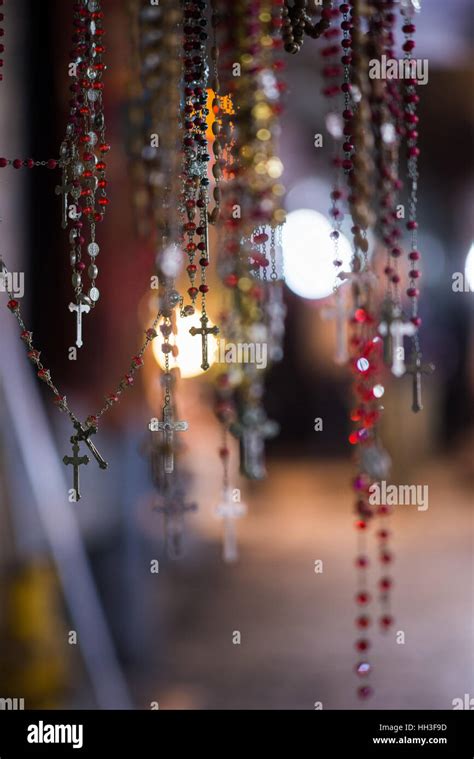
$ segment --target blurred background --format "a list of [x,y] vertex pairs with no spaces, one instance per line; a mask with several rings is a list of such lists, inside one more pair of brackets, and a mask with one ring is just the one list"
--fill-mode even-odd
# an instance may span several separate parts
[[[150,351],[138,385],[103,422],[96,443],[110,464],[106,474],[91,464],[82,478],[82,500],[76,505],[66,501],[70,478],[60,459],[69,451],[69,424],[57,411],[26,360],[15,322],[5,307],[0,310],[2,353],[0,373],[0,698],[24,698],[26,708],[117,708],[204,709],[313,709],[316,701],[326,709],[362,708],[354,694],[354,554],[351,480],[353,465],[347,440],[348,378],[333,362],[334,326],[320,317],[335,276],[329,268],[328,279],[312,294],[291,270],[293,290],[285,289],[288,312],[285,357],[268,375],[266,406],[270,417],[279,421],[282,433],[268,445],[268,480],[250,485],[239,480],[235,446],[231,460],[233,484],[241,489],[249,514],[238,523],[241,562],[229,567],[221,561],[221,525],[214,515],[221,494],[220,433],[212,412],[210,380],[199,376],[179,381],[179,415],[190,422],[181,457],[191,477],[190,496],[200,508],[186,519],[185,554],[177,563],[166,558],[161,517],[153,509],[154,496],[145,453],[149,419],[159,415],[159,369]],[[422,336],[424,358],[437,364],[436,374],[425,382],[425,411],[412,415],[410,380],[387,381],[384,438],[393,460],[392,482],[429,485],[429,510],[400,506],[394,513],[394,631],[386,636],[373,633],[374,698],[370,706],[381,709],[450,709],[454,698],[474,693],[473,627],[474,357],[473,135],[472,2],[464,0],[428,0],[418,18],[417,56],[429,60],[429,83],[420,89],[421,144],[420,247],[423,253]],[[135,238],[126,152],[130,47],[126,4],[104,0],[108,69],[104,80],[110,151],[107,159],[111,204],[101,230],[100,305],[85,327],[85,345],[75,363],[66,357],[74,341],[66,234],[61,230],[57,172],[0,170],[1,251],[10,270],[25,272],[24,315],[60,388],[81,419],[100,406],[140,343],[149,308],[147,297],[154,253]],[[43,160],[57,156],[67,115],[67,55],[71,38],[69,2],[18,0],[5,6],[5,46],[0,119],[0,155]],[[313,135],[325,132],[326,104],[321,97],[319,43],[308,40],[299,56],[287,58],[285,109],[281,145],[288,212],[307,210],[307,267],[324,251],[331,182],[330,143],[316,150]],[[466,277],[466,292],[452,292],[455,272]],[[210,317],[217,321],[220,303],[210,300]],[[314,431],[314,418],[323,418],[323,431]],[[284,258],[291,268],[292,237]],[[315,560],[323,560],[324,572],[314,573]],[[405,644],[396,644],[396,632],[404,631]],[[236,630],[241,634],[240,646],[232,642]],[[157,559],[160,573],[149,571]]]

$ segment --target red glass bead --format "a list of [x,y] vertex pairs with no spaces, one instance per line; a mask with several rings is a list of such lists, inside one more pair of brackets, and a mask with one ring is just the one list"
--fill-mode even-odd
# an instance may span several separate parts
[[32,332],[24,330],[24,331],[21,332],[20,337],[23,341],[28,342],[29,342],[32,340],[32,336],[33,336]]
[[109,202],[108,198],[104,197],[100,197],[98,201],[98,204],[101,206],[106,206],[110,203]]
[[221,459],[227,459],[229,456],[230,452],[228,448],[227,447],[223,447],[219,449],[219,455]]
[[27,353],[27,357],[31,360],[35,362],[39,361],[40,356],[40,352],[35,349],[33,349]]
[[408,288],[406,292],[407,292],[408,297],[414,298],[418,297],[420,293],[419,289],[412,287],[410,288]]
[[209,290],[209,286],[205,284],[201,284],[199,287],[199,291],[204,294],[208,292]]
[[417,327],[421,326],[422,322],[422,321],[421,317],[417,316],[415,316],[410,319],[410,322],[416,326]]
[[354,525],[357,530],[361,530],[362,531],[366,529],[367,527],[367,522],[364,520],[363,520],[360,519],[355,521]]
[[382,529],[377,532],[377,536],[382,540],[385,540],[389,538],[390,534],[390,532],[389,531],[385,529]]
[[87,417],[86,422],[85,422],[87,427],[91,428],[97,428],[98,424],[98,417],[93,415],[91,415]]
[[146,338],[147,336],[148,340],[152,340],[156,338],[157,337],[157,333],[155,329],[151,328],[150,328],[146,330]]
[[99,161],[96,166],[96,169],[99,171],[104,171],[106,168],[106,163],[102,161]]
[[358,556],[355,560],[355,565],[359,568],[364,568],[368,566],[369,564],[369,560],[367,556],[360,555],[362,556]]
[[41,369],[37,372],[37,376],[43,381],[48,382],[50,379],[50,371],[44,368],[42,369]]
[[381,553],[380,558],[381,563],[387,564],[392,562],[392,558],[393,558],[392,554],[387,551],[385,551]]
[[199,291],[198,290],[196,287],[189,287],[187,293],[188,291],[189,296],[193,299],[196,297]]
[[105,143],[104,143],[99,146],[99,148],[100,152],[104,154],[108,152],[110,149],[110,145]]
[[7,307],[13,312],[17,311],[19,308],[19,302],[13,299],[11,300],[9,300],[7,304]]
[[421,272],[420,271],[416,269],[413,269],[409,271],[409,277],[412,279],[416,279],[420,277],[421,276]]
[[371,623],[371,620],[369,616],[365,615],[360,615],[362,616],[357,617],[355,621],[356,626],[361,629],[365,629],[369,627]]
[[209,259],[202,257],[204,258],[200,258],[199,261],[200,266],[205,268],[206,267],[209,265]]
[[391,589],[393,583],[390,577],[383,577],[379,582],[379,588],[383,591],[387,591]]
[[19,169],[22,167],[23,163],[20,159],[14,159],[12,163],[12,164],[15,169]]
[[2,157],[0,159],[0,168],[3,168],[7,166],[9,162],[8,161],[6,158]]
[[370,647],[370,641],[367,639],[360,639],[356,641],[355,646],[356,650],[361,651],[365,651],[369,649]]
[[380,624],[381,628],[385,630],[387,629],[393,624],[394,620],[392,616],[388,614],[384,615],[380,618]]
[[134,384],[134,379],[132,375],[128,374],[126,374],[123,379],[123,381],[126,385],[131,386]]
[[356,596],[356,602],[360,605],[365,605],[371,602],[371,598],[370,594],[366,591],[360,591]]
[[132,365],[136,368],[143,366],[143,359],[139,356],[137,355],[132,358]]
[[194,264],[189,264],[186,268],[187,272],[191,275],[196,273],[197,269],[197,266]]
[[373,689],[369,686],[362,686],[357,689],[357,693],[359,698],[364,699],[371,697],[373,694]]

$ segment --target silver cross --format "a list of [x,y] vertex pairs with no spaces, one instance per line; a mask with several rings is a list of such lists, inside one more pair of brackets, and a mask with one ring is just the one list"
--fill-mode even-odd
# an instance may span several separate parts
[[77,304],[71,303],[69,305],[69,309],[71,312],[76,312],[76,345],[79,349],[83,345],[82,334],[82,313],[90,313],[90,305],[83,302]]
[[61,225],[63,229],[67,228],[68,220],[68,194],[72,192],[73,188],[72,184],[67,183],[67,177],[66,172],[63,171],[62,184],[55,187],[55,195],[62,195],[62,221]]
[[174,421],[172,405],[165,405],[163,409],[163,420],[158,422],[157,429],[163,433],[164,453],[164,472],[170,475],[174,469],[174,452],[173,448],[174,438],[174,432],[179,431],[187,431],[189,424],[185,421]]
[[323,319],[335,319],[336,329],[336,344],[335,361],[339,364],[345,364],[349,360],[348,343],[348,318],[352,313],[352,309],[351,305],[347,305],[344,292],[344,288],[339,287],[335,295],[335,302],[333,306],[323,308],[321,312]]
[[235,520],[246,514],[247,509],[245,504],[241,502],[235,502],[232,497],[232,490],[229,488],[225,488],[222,502],[216,507],[216,515],[223,520],[224,528],[223,557],[224,561],[229,562],[235,562],[238,558],[238,551]]

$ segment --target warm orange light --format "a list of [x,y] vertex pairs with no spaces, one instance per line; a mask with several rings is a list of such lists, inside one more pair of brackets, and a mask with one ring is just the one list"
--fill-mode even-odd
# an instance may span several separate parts
[[[214,109],[212,105],[215,95],[215,91],[211,88],[207,88],[207,108],[209,112],[207,119],[207,137],[212,145],[214,139],[214,135],[212,131],[212,126],[216,119],[216,113],[219,109]],[[220,112],[232,115],[235,113],[232,103],[232,98],[228,95],[219,95],[220,107]]]

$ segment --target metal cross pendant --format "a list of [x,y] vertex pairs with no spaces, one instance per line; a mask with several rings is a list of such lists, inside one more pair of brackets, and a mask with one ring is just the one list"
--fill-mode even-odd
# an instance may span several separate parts
[[76,312],[76,345],[79,349],[83,345],[82,334],[82,313],[90,313],[90,305],[83,302],[77,304],[71,303],[69,305],[69,309],[71,312]]
[[336,329],[336,346],[335,361],[339,364],[345,364],[349,360],[348,343],[348,318],[352,313],[352,305],[346,304],[345,295],[342,287],[339,287],[335,295],[335,304],[331,307],[323,308],[321,312],[323,319],[335,319]]
[[108,465],[90,439],[89,439],[91,435],[96,433],[96,428],[89,426],[91,427],[84,428],[79,422],[75,422],[74,426],[77,431],[77,434],[74,438],[74,440],[83,442],[85,443],[96,460],[101,469],[107,469]]
[[395,376],[400,377],[405,373],[404,350],[403,342],[405,336],[413,336],[417,330],[416,326],[411,323],[403,321],[400,307],[394,304],[388,303],[382,309],[383,319],[379,326],[378,331],[384,338],[384,362],[390,367],[392,372]]
[[164,472],[170,475],[174,469],[174,452],[173,448],[174,438],[174,433],[178,431],[187,431],[189,424],[185,421],[174,421],[172,405],[165,405],[163,409],[163,419],[157,423],[157,429],[163,433],[164,453]]
[[80,447],[77,439],[74,435],[71,439],[73,454],[72,456],[63,456],[63,464],[73,466],[73,488],[75,492],[75,501],[80,501],[81,497],[79,486],[79,469],[80,465],[87,465],[89,462],[89,458],[87,455],[83,456],[79,456]]
[[162,503],[158,505],[157,510],[163,513],[165,521],[165,531],[167,552],[170,558],[179,558],[182,554],[182,537],[184,529],[184,517],[185,513],[198,510],[195,503],[186,503],[184,496],[180,491],[163,497]]
[[406,373],[412,375],[413,389],[412,412],[417,413],[423,409],[422,398],[422,386],[421,379],[423,374],[429,375],[435,371],[435,366],[433,363],[425,364],[421,364],[421,356],[417,355],[414,359],[413,363],[406,367]]
[[231,432],[240,439],[240,466],[242,474],[251,479],[260,480],[266,478],[266,470],[264,457],[265,449],[265,439],[274,437],[278,433],[279,425],[275,422],[268,419],[262,408],[248,409],[240,424],[231,425]]
[[232,489],[226,488],[223,495],[223,501],[216,507],[216,515],[223,520],[224,528],[223,557],[224,561],[229,562],[235,562],[238,558],[238,551],[235,521],[246,514],[247,509],[245,504],[241,502],[235,502],[232,497]]
[[72,192],[73,188],[73,185],[67,183],[67,177],[65,172],[63,171],[62,184],[55,187],[55,195],[62,195],[62,221],[61,225],[63,229],[67,229],[68,219],[68,194]]
[[208,352],[208,335],[211,334],[217,335],[220,329],[216,326],[210,327],[207,326],[209,320],[206,314],[203,314],[200,319],[201,324],[201,328],[191,327],[189,331],[191,335],[196,336],[194,335],[200,334],[202,338],[202,359],[201,368],[205,371],[209,369]]

